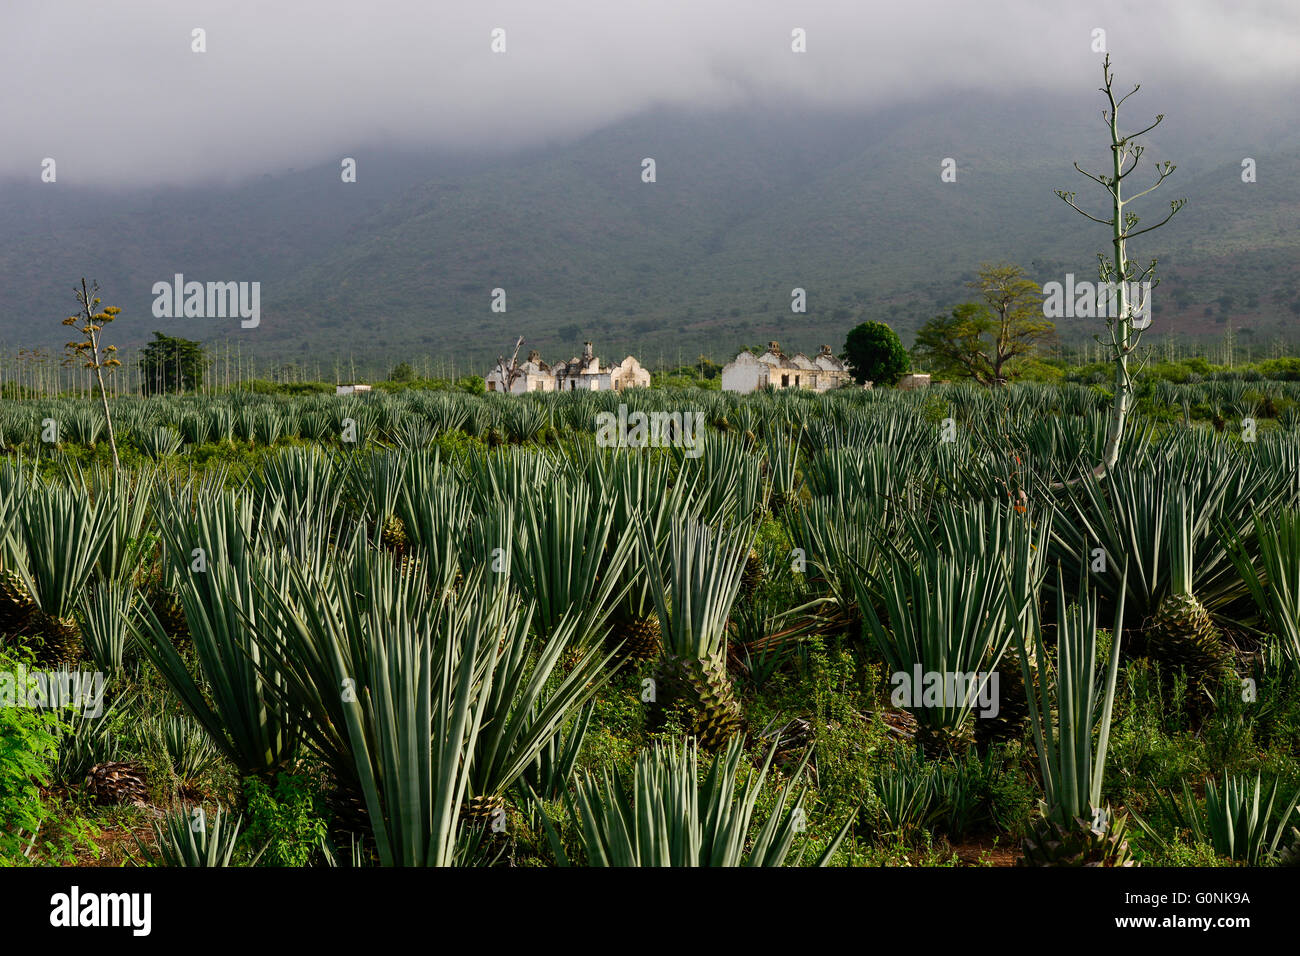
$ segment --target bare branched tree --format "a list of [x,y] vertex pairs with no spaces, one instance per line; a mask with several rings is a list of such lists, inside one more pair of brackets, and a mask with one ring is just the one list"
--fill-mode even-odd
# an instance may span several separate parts
[[1108,191],[1113,212],[1110,219],[1094,216],[1076,205],[1075,193],[1056,189],[1056,194],[1070,206],[1091,221],[1111,227],[1113,250],[1112,258],[1098,253],[1099,275],[1103,288],[1113,289],[1114,303],[1107,316],[1108,344],[1115,368],[1115,384],[1112,411],[1102,461],[1093,471],[1099,478],[1115,467],[1134,388],[1129,361],[1139,346],[1143,332],[1150,324],[1150,292],[1159,282],[1155,277],[1156,259],[1141,271],[1128,257],[1126,241],[1165,225],[1188,201],[1184,198],[1172,200],[1169,215],[1156,224],[1139,229],[1140,218],[1127,208],[1129,204],[1155,191],[1177,168],[1169,160],[1156,165],[1157,178],[1152,186],[1126,199],[1123,195],[1124,180],[1134,171],[1145,149],[1136,139],[1158,126],[1165,117],[1159,113],[1151,125],[1135,133],[1121,134],[1118,117],[1119,106],[1140,89],[1139,84],[1118,100],[1115,96],[1109,54],[1103,61],[1104,86],[1099,89],[1108,99],[1109,110],[1101,113],[1110,130],[1113,169],[1110,175],[1089,173],[1075,163],[1076,170]]
[[513,382],[524,375],[517,360],[520,348],[525,340],[521,335],[517,340],[512,357],[507,364],[503,356],[498,357],[497,369],[503,383],[503,390],[508,393],[512,390]]

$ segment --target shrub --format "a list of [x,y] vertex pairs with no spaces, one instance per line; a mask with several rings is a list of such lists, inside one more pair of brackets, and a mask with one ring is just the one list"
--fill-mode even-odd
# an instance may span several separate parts
[[266,866],[302,867],[310,863],[327,834],[323,802],[306,777],[282,773],[276,777],[274,789],[255,777],[245,781],[249,823],[246,832],[246,843],[256,849],[266,846],[261,861]]
[[845,356],[851,364],[854,379],[860,384],[870,381],[878,385],[893,385],[910,367],[908,355],[897,335],[889,326],[879,322],[865,322],[850,330],[845,343]]
[[5,676],[5,694],[12,688],[13,700],[0,699],[0,865],[13,865],[24,861],[29,847],[52,814],[42,801],[40,787],[50,783],[58,749],[60,727],[56,713],[18,704],[18,697],[26,698],[26,688],[15,678],[19,669],[27,670],[32,664],[31,656],[20,651],[0,651],[0,670]]

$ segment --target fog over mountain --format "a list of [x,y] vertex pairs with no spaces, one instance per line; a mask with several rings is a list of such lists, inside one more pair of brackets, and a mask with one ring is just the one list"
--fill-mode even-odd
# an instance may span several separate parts
[[[10,93],[0,105],[1,176],[27,177],[43,156],[63,157],[64,175],[77,182],[131,185],[221,179],[316,163],[367,144],[507,148],[584,134],[657,105],[718,109],[780,102],[867,111],[956,92],[1085,94],[1098,84],[1089,32],[1102,27],[1117,63],[1165,100],[1181,89],[1212,108],[1294,89],[1300,53],[1300,7],[1288,3],[1167,0],[1066,5],[1020,0],[987,3],[925,2],[895,5],[757,0],[666,0],[649,6],[585,1],[436,3],[408,0],[363,4],[338,0],[269,4],[246,0],[138,0],[126,6],[84,0],[7,3],[0,38],[0,81]],[[791,29],[807,30],[807,54],[791,55]],[[506,30],[506,54],[491,53],[490,30]],[[206,30],[207,53],[190,52],[193,28]]]
[[[74,279],[93,275],[124,310],[122,336],[140,342],[163,322],[150,314],[152,284],[180,272],[195,279],[261,281],[264,321],[241,334],[237,323],[175,320],[163,330],[215,342],[232,337],[270,355],[363,353],[383,362],[412,350],[493,356],[521,332],[556,356],[587,336],[617,348],[726,350],[777,334],[797,347],[841,342],[848,319],[868,313],[906,330],[955,302],[981,260],[1012,258],[1044,282],[1069,271],[1090,275],[1107,236],[1052,196],[1052,187],[1073,189],[1095,210],[1104,196],[1069,165],[1103,170],[1108,159],[1093,30],[1103,28],[1120,87],[1143,84],[1121,113],[1133,130],[1166,113],[1146,159],[1175,161],[1180,169],[1141,210],[1154,217],[1177,195],[1192,200],[1173,226],[1138,244],[1138,257],[1161,256],[1165,320],[1192,334],[1216,334],[1226,321],[1272,335],[1294,319],[1300,141],[1293,125],[1300,58],[1300,7],[1281,3],[1109,2],[1078,9],[1031,2],[917,3],[877,10],[853,3],[669,2],[646,6],[588,2],[356,4],[331,1],[270,5],[251,2],[9,3],[0,15],[0,131],[0,344],[58,345]],[[809,315],[788,314],[792,286],[809,289]],[[487,310],[492,287],[511,294],[506,317]],[[956,159],[957,183],[940,184],[940,161]],[[340,181],[342,158],[357,160],[357,183]],[[1258,162],[1258,182],[1240,182],[1243,158]],[[642,158],[656,158],[657,182],[640,181]],[[806,31],[806,53],[791,52],[793,29]],[[57,181],[42,182],[43,160],[56,160]],[[505,53],[491,50],[496,28],[505,30]],[[192,52],[198,28],[207,52]]]

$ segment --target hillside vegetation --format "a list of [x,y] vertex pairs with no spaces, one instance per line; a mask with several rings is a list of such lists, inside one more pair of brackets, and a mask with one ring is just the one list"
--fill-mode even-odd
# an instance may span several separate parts
[[[453,356],[478,373],[520,334],[552,360],[593,339],[602,355],[633,353],[657,366],[703,353],[723,361],[743,346],[775,338],[792,350],[814,350],[863,318],[887,321],[904,336],[967,297],[965,286],[984,259],[1021,262],[1036,282],[1095,278],[1095,255],[1107,238],[1081,225],[1051,189],[1088,187],[1070,164],[1098,167],[1098,128],[1071,117],[1092,116],[1092,101],[991,100],[958,96],[875,114],[797,112],[647,113],[570,141],[507,156],[404,155],[376,148],[360,152],[357,184],[340,183],[337,160],[236,185],[112,193],[80,189],[70,174],[56,186],[0,185],[0,272],[5,280],[0,345],[61,344],[51,304],[67,298],[67,276],[91,275],[123,309],[124,344],[141,344],[155,330],[217,344],[228,340],[265,359],[360,362],[386,368],[415,354]],[[1300,216],[1300,134],[1258,137],[1248,116],[1234,119],[1235,138],[1207,131],[1213,120],[1192,103],[1171,106],[1150,155],[1179,165],[1166,191],[1191,198],[1176,227],[1138,244],[1135,256],[1160,258],[1154,334],[1220,335],[1229,323],[1262,341],[1292,323],[1300,308],[1294,223]],[[180,272],[190,279],[261,281],[264,319],[255,331],[219,319],[153,319],[151,286]],[[1068,341],[1086,339],[1094,329],[1077,319],[1057,330]],[[1242,184],[1239,161],[1248,154],[1260,164],[1259,182]],[[956,183],[940,182],[940,162],[950,156],[959,163]],[[808,290],[807,314],[789,310],[794,287]],[[492,288],[507,292],[507,313],[489,311]],[[641,183],[641,160],[656,159],[657,182]]]

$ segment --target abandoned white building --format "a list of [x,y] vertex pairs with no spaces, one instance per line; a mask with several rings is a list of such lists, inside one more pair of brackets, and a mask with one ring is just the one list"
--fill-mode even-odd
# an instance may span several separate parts
[[549,366],[542,361],[537,351],[531,351],[526,361],[517,365],[513,370],[503,361],[485,377],[486,390],[512,393],[591,390],[622,390],[635,387],[650,387],[650,373],[630,354],[618,365],[602,368],[598,358],[594,356],[592,343],[586,342],[581,356]]
[[824,384],[820,386],[819,390],[839,387],[850,384],[853,380],[848,366],[840,359],[833,355],[829,345],[822,345],[814,361],[819,371],[819,382]]
[[823,345],[813,360],[802,353],[796,353],[792,356],[781,352],[778,342],[769,342],[767,350],[758,356],[743,350],[734,360],[723,367],[721,374],[723,391],[750,393],[768,386],[778,389],[795,388],[823,391],[839,387],[851,381],[850,373],[842,361],[833,355],[829,345]]
[[[556,390],[556,381],[552,368],[541,360],[538,352],[534,350],[529,353],[527,360],[517,365],[510,377],[509,392],[515,394],[527,392],[552,392]],[[486,376],[485,383],[488,391],[507,391],[503,384],[507,375],[499,365]]]
[[619,391],[629,388],[638,387],[650,387],[651,377],[649,371],[642,367],[635,357],[628,355],[619,365],[611,367],[609,371],[613,388]]
[[592,344],[588,341],[584,346],[582,358],[574,357],[566,362],[559,362],[551,368],[559,391],[587,390],[609,390],[611,386],[611,377],[608,369],[601,369],[598,358],[594,356]]

